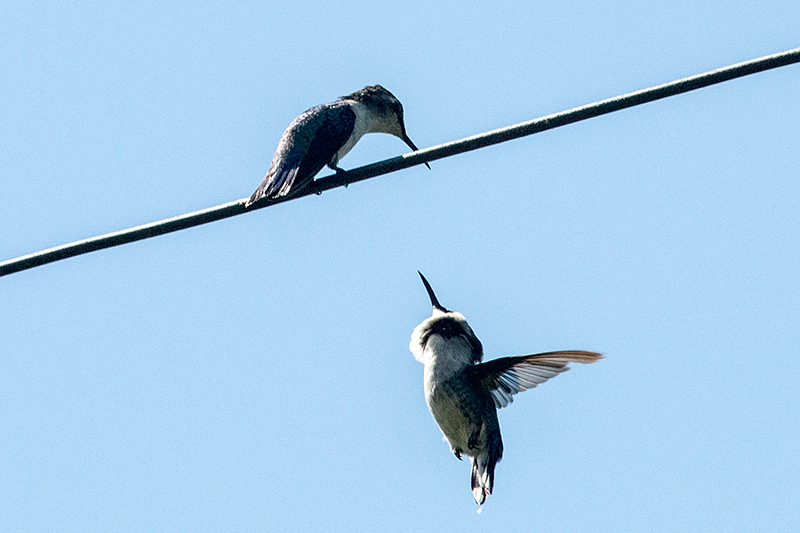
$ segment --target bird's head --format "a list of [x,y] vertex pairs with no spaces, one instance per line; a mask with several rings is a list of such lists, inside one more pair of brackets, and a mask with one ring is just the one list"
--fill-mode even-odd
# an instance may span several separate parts
[[[417,151],[417,147],[407,135],[404,123],[403,107],[400,101],[389,91],[380,85],[369,86],[341,98],[343,100],[348,100],[364,104],[378,120],[374,123],[375,131],[391,134],[403,140],[412,150]],[[424,164],[430,169],[429,164]]]
[[433,334],[443,339],[461,339],[469,348],[469,362],[474,363],[479,363],[483,355],[482,345],[461,313],[444,308],[439,302],[426,278],[418,271],[432,304],[432,316],[417,326],[412,334],[410,348],[415,357],[421,362],[425,363],[426,359],[424,353],[425,347]]

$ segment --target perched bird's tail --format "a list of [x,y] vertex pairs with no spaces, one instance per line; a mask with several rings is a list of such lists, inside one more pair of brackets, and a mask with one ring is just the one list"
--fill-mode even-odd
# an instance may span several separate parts
[[294,195],[312,181],[313,176],[318,170],[311,174],[306,179],[298,180],[297,177],[301,167],[297,166],[287,169],[281,168],[276,172],[275,166],[281,167],[281,163],[276,164],[275,161],[257,189],[245,203],[245,208],[249,208],[250,206],[264,198],[275,200],[280,197]]
[[272,193],[275,193],[272,189],[272,183],[268,180],[269,176],[262,181],[262,182],[256,190],[245,204],[245,208],[249,208],[249,207],[263,198],[268,196]]
[[503,445],[499,429],[495,429],[488,437],[487,450],[472,458],[471,486],[474,498],[478,505],[482,505],[488,495],[492,493],[494,478],[495,465],[501,460],[503,452]]

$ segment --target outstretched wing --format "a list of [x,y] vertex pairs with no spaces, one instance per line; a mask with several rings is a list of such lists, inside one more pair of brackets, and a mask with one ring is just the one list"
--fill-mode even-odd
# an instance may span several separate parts
[[592,363],[602,358],[602,354],[586,351],[558,351],[544,353],[500,358],[476,365],[470,370],[485,390],[489,390],[497,408],[503,408],[513,401],[513,394],[532,388],[569,369],[567,365],[571,362],[582,363]]
[[273,198],[291,195],[299,191],[312,180],[321,169],[332,160],[337,151],[344,145],[353,129],[355,121],[355,113],[346,105],[333,106],[329,104],[310,109],[296,118],[284,133],[274,156],[270,169],[262,182],[247,202],[246,207],[265,197]]

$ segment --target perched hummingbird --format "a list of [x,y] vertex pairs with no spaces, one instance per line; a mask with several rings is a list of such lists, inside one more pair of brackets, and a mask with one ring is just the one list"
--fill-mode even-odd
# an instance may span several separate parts
[[501,358],[482,363],[483,347],[461,313],[445,309],[438,301],[427,279],[419,273],[430,298],[433,309],[432,316],[417,326],[411,336],[410,349],[416,359],[424,364],[424,389],[427,405],[455,456],[460,460],[462,453],[472,457],[471,485],[474,499],[481,506],[493,488],[495,465],[502,458],[503,447],[497,414],[497,410],[512,402],[514,394],[532,388],[569,369],[568,362],[591,363],[603,358],[602,354],[586,351],[561,351]]
[[274,155],[269,171],[257,189],[244,206],[248,207],[263,198],[275,198],[293,195],[305,187],[326,164],[338,173],[344,171],[337,166],[340,159],[351,150],[358,140],[366,133],[379,132],[388,133],[399,137],[413,150],[419,150],[406,134],[401,103],[394,95],[380,85],[366,87],[335,101],[311,108],[296,118],[284,132]]

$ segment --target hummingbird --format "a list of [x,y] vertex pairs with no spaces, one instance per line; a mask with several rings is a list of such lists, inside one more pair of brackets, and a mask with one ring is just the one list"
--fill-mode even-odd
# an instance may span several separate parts
[[380,85],[373,85],[342,97],[333,102],[312,107],[294,119],[283,134],[273,157],[269,171],[257,189],[245,204],[246,208],[264,198],[273,199],[294,195],[305,187],[326,164],[338,173],[345,172],[338,165],[339,160],[347,154],[364,134],[375,132],[389,133],[400,138],[414,151],[419,150],[408,136],[405,129],[402,103],[391,93]]
[[426,278],[418,272],[430,298],[433,309],[431,316],[416,327],[411,336],[410,349],[416,359],[424,365],[424,392],[427,405],[456,458],[460,459],[463,453],[472,459],[471,486],[474,499],[480,507],[493,490],[495,466],[503,456],[503,444],[496,410],[511,404],[514,394],[532,388],[569,369],[568,362],[591,363],[604,357],[600,353],[585,351],[560,351],[498,358],[482,363],[483,346],[461,313],[444,308],[439,302]]

